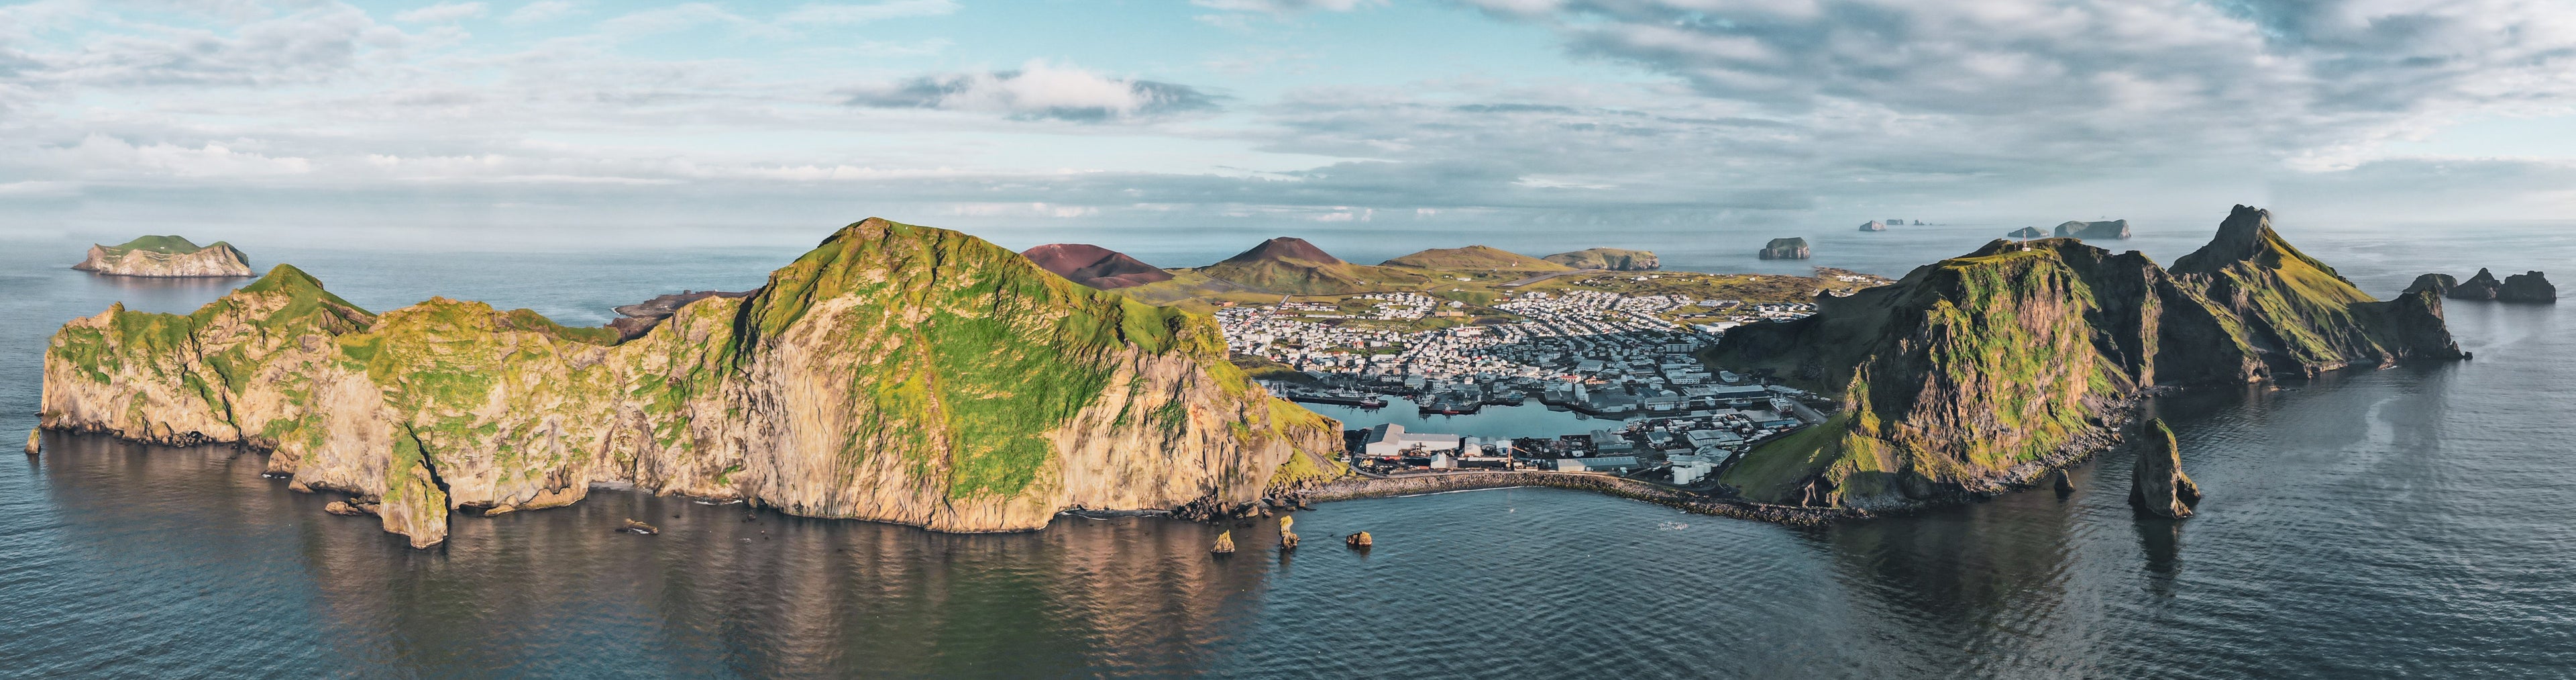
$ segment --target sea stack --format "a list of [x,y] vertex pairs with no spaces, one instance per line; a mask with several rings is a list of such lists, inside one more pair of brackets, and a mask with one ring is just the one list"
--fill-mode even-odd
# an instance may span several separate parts
[[1882,232],[1886,231],[1886,224],[1876,220],[1872,220],[1859,226],[1858,231],[1865,232]]
[[[2500,281],[2487,269],[2481,268],[2475,275],[2447,289],[2446,296],[2454,299],[2550,303],[2555,301],[2555,287],[2547,281],[2543,272],[2534,271],[2508,276]],[[2425,285],[2424,277],[2419,277],[2416,285]]]
[[1373,538],[1369,532],[1362,531],[1350,535],[1346,537],[1346,545],[1352,548],[1359,549],[1370,548],[1373,544]]
[[2128,223],[2125,219],[2105,221],[2070,221],[2062,223],[2055,228],[2055,236],[2085,239],[2125,239],[2132,238]]
[[1231,530],[1221,532],[1210,552],[1217,554],[1230,554],[1236,551],[1233,539],[1231,537]]
[[2403,293],[2410,295],[2429,290],[2435,297],[2448,297],[2459,284],[2455,278],[2447,274],[2433,273],[2429,273],[2418,276]]
[[1294,518],[1282,515],[1280,519],[1280,544],[1283,549],[1293,549],[1300,543],[1300,537],[1291,530]]
[[118,246],[92,245],[85,260],[71,268],[106,275],[163,278],[221,277],[250,277],[255,275],[243,253],[227,243],[220,241],[201,247],[180,235],[142,236]]
[[1772,238],[1759,253],[1760,259],[1767,260],[1790,259],[1809,259],[1811,254],[1808,243],[1802,237]]
[[2144,513],[2174,519],[2190,517],[2201,495],[2197,485],[2181,470],[2178,449],[2173,432],[2159,419],[2149,419],[2141,429],[2140,451],[2135,466],[2130,502]]
[[25,453],[32,456],[40,453],[41,433],[41,429],[31,429],[27,438],[24,450]]

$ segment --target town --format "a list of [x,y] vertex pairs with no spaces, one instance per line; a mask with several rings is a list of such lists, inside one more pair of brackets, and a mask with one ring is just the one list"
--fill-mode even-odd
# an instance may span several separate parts
[[1822,421],[1829,401],[1802,390],[1709,368],[1695,356],[1716,343],[1724,329],[1748,322],[1797,319],[1814,313],[1814,303],[1760,303],[1670,295],[1626,295],[1588,289],[1508,293],[1482,307],[1414,292],[1354,294],[1337,299],[1234,305],[1216,311],[1231,349],[1238,356],[1258,357],[1294,371],[1265,376],[1264,386],[1290,400],[1376,409],[1401,400],[1422,415],[1474,415],[1489,406],[1525,407],[1531,402],[1600,419],[1606,426],[1581,432],[1534,432],[1507,439],[1412,431],[1392,422],[1346,433],[1353,467],[1376,474],[1479,468],[1603,472],[1689,487],[1704,484],[1750,446]]

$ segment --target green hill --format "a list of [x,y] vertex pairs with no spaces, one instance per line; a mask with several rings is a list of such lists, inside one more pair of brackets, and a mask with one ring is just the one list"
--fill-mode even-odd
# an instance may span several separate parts
[[172,444],[234,442],[270,451],[270,472],[293,475],[296,487],[345,494],[420,547],[443,541],[453,508],[506,512],[576,503],[595,482],[631,484],[649,491],[748,501],[797,515],[881,520],[953,531],[1035,530],[1066,507],[1148,510],[1202,502],[1233,508],[1257,499],[1283,470],[1331,473],[1339,424],[1266,394],[1231,363],[1212,318],[1079,286],[997,245],[960,233],[870,219],[840,230],[745,298],[711,297],[684,304],[664,323],[627,342],[607,329],[566,328],[532,312],[439,298],[374,316],[332,296],[313,278],[286,266],[190,315],[149,314],[117,308],[64,325],[47,350],[42,425]]
[[1414,289],[1430,283],[1432,276],[1401,267],[1355,265],[1330,255],[1302,239],[1278,236],[1217,264],[1188,270],[1233,286],[1274,294],[1321,295]]
[[1380,265],[1435,270],[1482,270],[1543,272],[1572,270],[1568,266],[1481,245],[1458,248],[1428,249],[1385,261]]
[[2239,384],[2345,368],[2461,356],[2443,324],[2439,297],[2427,290],[2379,303],[2278,237],[2264,211],[2239,205],[2210,244],[2166,270],[2136,252],[2117,254],[2070,239],[1996,241],[1968,255],[1920,267],[1899,282],[1839,298],[1819,297],[1820,313],[1794,322],[1753,324],[1732,331],[1711,358],[1721,366],[1772,370],[1842,398],[1842,408],[1825,424],[1757,448],[1720,480],[1763,502],[1871,509],[1898,509],[1998,492],[2102,447],[2126,405],[2153,387]]
[[1584,250],[1548,255],[1543,260],[1578,269],[1604,269],[1618,271],[1645,271],[1659,268],[1659,259],[1650,251],[1609,248],[1592,248]]

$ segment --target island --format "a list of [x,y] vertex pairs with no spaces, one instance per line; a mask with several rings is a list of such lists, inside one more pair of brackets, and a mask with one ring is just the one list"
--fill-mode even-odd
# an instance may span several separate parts
[[1660,264],[1656,254],[1651,251],[1596,247],[1583,250],[1552,254],[1540,259],[1578,269],[1598,269],[1614,271],[1649,271],[1658,269]]
[[1759,258],[1765,260],[1792,259],[1810,259],[1811,252],[1806,240],[1800,237],[1772,238],[1758,254]]
[[2008,233],[2007,236],[2011,238],[2024,240],[2042,238],[2048,238],[2049,234],[2033,227],[2025,227]]
[[1865,232],[1885,232],[1888,224],[1875,220],[1863,223],[1859,226],[1858,231]]
[[688,302],[639,337],[623,340],[615,329],[565,327],[530,311],[438,298],[378,315],[329,293],[319,280],[287,264],[188,315],[144,313],[117,306],[59,329],[45,353],[41,427],[171,445],[227,443],[267,452],[266,468],[297,490],[336,494],[418,548],[440,544],[457,515],[500,513],[575,504],[599,484],[750,504],[803,516],[867,519],[958,532],[1038,530],[1061,510],[1194,510],[1203,516],[1246,512],[1271,490],[1339,474],[1340,424],[1270,395],[1227,360],[1225,339],[1210,317],[1076,285],[999,246],[960,233],[869,218],[840,230],[745,297],[707,296]]
[[71,268],[104,275],[159,278],[248,277],[256,275],[242,252],[225,242],[220,241],[201,247],[180,235],[142,236],[117,246],[91,245],[84,260]]
[[2085,239],[2128,239],[2132,237],[2127,219],[2106,221],[2067,221],[2056,226],[2054,236],[2059,237]]
[[2486,268],[2482,268],[2467,280],[2454,283],[2448,275],[2428,274],[2418,280],[2417,286],[2430,286],[2443,290],[2448,297],[2456,299],[2489,301],[2555,303],[2555,286],[2548,282],[2541,270],[2508,276],[2500,281]]
[[2038,482],[2050,471],[2111,445],[2141,397],[2174,388],[2258,383],[2351,367],[2382,367],[2413,360],[2452,360],[2462,356],[2442,320],[2441,297],[2423,289],[2380,302],[2278,236],[2265,210],[2237,205],[2211,242],[2165,269],[2136,251],[2117,254],[2070,239],[1996,241],[1972,253],[1917,268],[1895,284],[1817,300],[1818,312],[1802,319],[1737,327],[1707,355],[1718,366],[1769,373],[1840,400],[1824,422],[1754,448],[1719,478],[1748,501],[1862,512],[1893,511],[1975,499]]

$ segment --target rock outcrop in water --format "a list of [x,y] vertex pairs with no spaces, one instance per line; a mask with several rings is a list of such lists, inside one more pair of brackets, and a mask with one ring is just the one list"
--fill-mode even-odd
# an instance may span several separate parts
[[142,277],[247,277],[255,275],[243,253],[227,243],[220,241],[201,247],[180,235],[143,236],[118,246],[92,245],[85,260],[71,268],[107,275]]
[[1887,225],[1877,220],[1873,220],[1859,225],[1858,231],[1865,232],[1882,232],[1886,231]]
[[64,325],[46,351],[42,426],[164,444],[231,442],[269,451],[268,471],[293,476],[293,486],[379,503],[383,527],[425,547],[443,540],[452,510],[510,511],[579,502],[594,483],[630,484],[653,492],[745,501],[796,515],[879,520],[949,531],[1029,530],[1064,509],[1137,510],[1254,503],[1269,486],[1334,475],[1339,424],[1269,395],[1232,367],[1212,319],[1077,286],[1000,247],[960,233],[869,219],[841,230],[744,298],[710,297],[691,302],[641,337],[621,342],[609,328],[566,328],[531,312],[438,298],[378,316],[347,302],[287,265],[187,316],[111,309]]
[[2440,297],[2426,290],[2379,302],[2279,238],[2265,211],[2238,205],[2209,244],[2164,269],[2137,252],[2116,254],[2069,239],[1994,242],[1974,253],[1918,268],[1898,283],[1817,300],[1819,314],[1797,321],[1753,324],[1732,330],[1716,350],[1715,362],[1743,369],[1769,369],[1841,397],[1842,405],[1825,423],[1762,445],[1721,476],[1721,481],[1760,502],[1888,511],[1969,499],[2038,481],[2044,473],[2110,444],[2129,403],[2158,389],[2181,386],[2241,384],[2357,366],[2378,367],[2418,359],[2447,360],[2461,356],[2442,321]]
[[2190,517],[2202,496],[2199,487],[2181,470],[2178,447],[2173,432],[2159,419],[2149,419],[2140,429],[2139,450],[2134,469],[2130,503],[2142,512],[2167,518],[2177,519]]
[[1772,238],[1759,253],[1759,258],[1765,260],[1792,259],[1809,259],[1811,255],[1810,247],[1802,237]]
[[1080,284],[1099,289],[1115,289],[1171,280],[1172,274],[1120,252],[1089,244],[1045,244],[1023,251],[1022,255],[1042,268]]
[[2105,221],[2068,221],[2056,226],[2055,237],[2099,240],[2132,238],[2128,223],[2125,219]]
[[[2481,268],[2475,275],[2450,287],[2447,296],[2455,299],[2521,302],[2555,303],[2555,286],[2548,282],[2541,271],[2533,271],[2507,276],[2501,282],[2487,269]],[[2418,286],[2423,283],[2419,277]]]
[[1583,250],[1547,255],[1543,260],[1578,269],[1602,269],[1614,271],[1646,271],[1658,269],[1660,265],[1659,258],[1651,251],[1610,248],[1592,248]]

